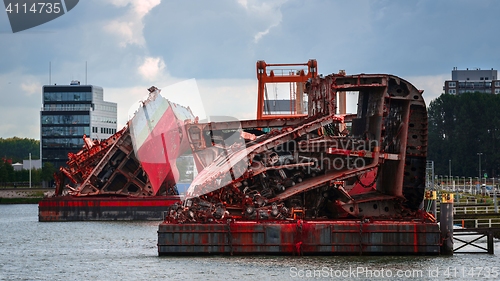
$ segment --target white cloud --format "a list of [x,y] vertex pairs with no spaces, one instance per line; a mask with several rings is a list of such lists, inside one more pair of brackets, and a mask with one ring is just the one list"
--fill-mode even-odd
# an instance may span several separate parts
[[141,18],[142,17],[147,14],[150,10],[161,3],[161,0],[109,0],[112,4],[118,7],[120,7],[131,6],[134,12],[138,14]]
[[161,3],[161,0],[108,0],[114,5],[118,7],[130,7],[127,13],[118,19],[110,20],[105,26],[106,31],[120,38],[120,47],[125,47],[128,45],[136,45],[145,47],[145,40],[143,34],[144,25],[143,20],[144,16],[149,13],[149,11]]
[[153,8],[161,3],[161,0],[142,0],[140,1],[134,0],[129,1],[132,2],[134,7],[134,10],[141,18],[145,16]]
[[162,72],[165,68],[165,64],[162,58],[160,57],[146,57],[144,60],[143,64],[139,66],[138,70],[139,72],[143,77],[145,79],[149,81],[153,81],[159,77],[162,73]]
[[[42,84],[38,81],[28,81],[30,82],[25,82],[21,84],[21,88],[25,93],[26,94],[30,96],[36,94],[40,94],[41,88],[42,88]],[[34,79],[33,77],[32,79]]]
[[260,39],[270,33],[271,29],[277,27],[282,21],[282,14],[280,9],[283,4],[287,2],[287,0],[274,1],[268,2],[256,0],[238,0],[237,2],[246,9],[249,15],[261,19],[257,22],[262,22],[266,23],[267,27],[262,31],[258,31],[254,36],[254,42],[257,43],[261,40]]
[[236,1],[246,9],[248,9],[248,1],[246,0],[238,0]]
[[269,33],[272,28],[278,26],[281,22],[281,18],[280,21],[276,23],[272,24],[264,31],[258,32],[254,37],[254,42],[257,43],[261,38]]

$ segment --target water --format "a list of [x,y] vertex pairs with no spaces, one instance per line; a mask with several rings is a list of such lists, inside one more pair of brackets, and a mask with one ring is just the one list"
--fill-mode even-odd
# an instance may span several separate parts
[[157,252],[157,234],[158,222],[81,222],[39,223],[37,205],[0,205],[0,280],[253,280],[380,280],[384,279],[397,280],[473,280],[500,279],[500,242],[495,241],[496,255],[480,254],[457,254],[451,257],[441,256],[375,256],[361,257],[357,256],[309,257],[277,256],[252,256],[242,257],[220,256],[198,257],[158,257]]

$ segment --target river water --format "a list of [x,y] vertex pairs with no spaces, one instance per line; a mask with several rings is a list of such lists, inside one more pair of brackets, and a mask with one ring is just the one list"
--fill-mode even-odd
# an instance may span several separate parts
[[324,257],[259,256],[158,257],[157,252],[157,230],[159,222],[62,222],[42,223],[38,222],[38,205],[0,205],[0,280],[251,280],[255,281],[268,280],[422,280],[500,280],[500,242],[495,241],[495,255],[481,254],[457,254],[450,256],[333,256]]

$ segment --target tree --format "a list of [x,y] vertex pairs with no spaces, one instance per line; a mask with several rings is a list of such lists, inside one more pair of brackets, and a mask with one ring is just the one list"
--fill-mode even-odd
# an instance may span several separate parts
[[452,175],[469,176],[475,176],[479,174],[477,152],[482,152],[482,168],[481,175],[485,172],[492,176],[496,176],[500,170],[500,95],[496,95],[480,93],[465,93],[458,95],[443,94],[438,98],[430,103],[428,110],[428,159],[435,161],[435,174],[448,175],[449,171],[449,159],[452,164]]
[[53,164],[49,162],[45,162],[43,165],[41,175],[41,180],[50,182],[54,180],[53,176],[56,171],[56,170]]
[[4,162],[1,158],[0,161],[0,183],[4,183],[8,181],[8,172],[7,165],[10,163]]
[[40,141],[32,139],[24,138],[14,137],[12,138],[8,138],[6,139],[0,138],[0,157],[3,157],[7,159],[12,159],[13,162],[22,162],[23,159],[27,159],[31,152],[32,159],[40,159]]

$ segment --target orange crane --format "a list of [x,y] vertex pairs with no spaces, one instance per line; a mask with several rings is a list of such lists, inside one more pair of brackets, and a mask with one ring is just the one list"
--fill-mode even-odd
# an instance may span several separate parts
[[[317,76],[317,61],[311,58],[307,63],[293,64],[269,64],[264,61],[257,61],[256,65],[258,82],[257,118],[257,120],[287,118],[294,118],[307,116],[302,107],[303,99],[303,91],[305,83],[308,79],[313,78]],[[267,96],[266,83],[290,83],[290,114],[265,114],[265,97]],[[284,67],[301,67],[303,68],[295,71],[291,69],[287,72],[282,69],[277,69]],[[296,83],[298,93],[295,93],[293,84]],[[307,72],[305,71],[304,67],[307,67]]]

